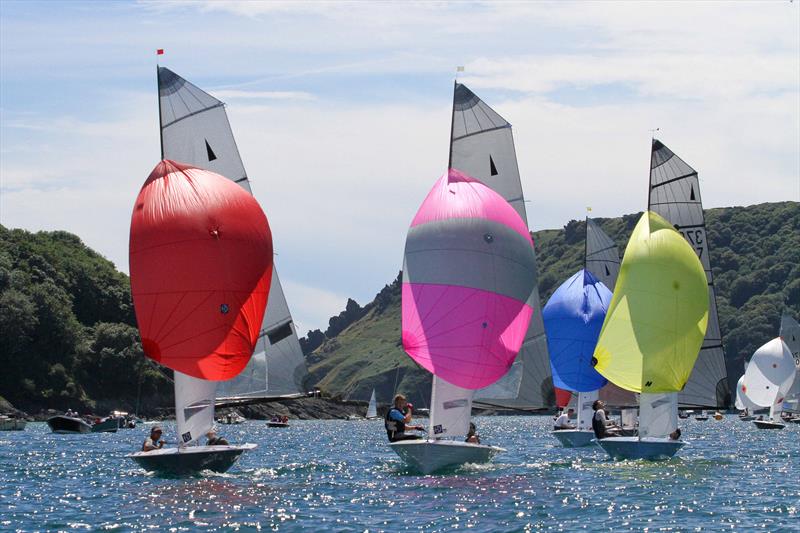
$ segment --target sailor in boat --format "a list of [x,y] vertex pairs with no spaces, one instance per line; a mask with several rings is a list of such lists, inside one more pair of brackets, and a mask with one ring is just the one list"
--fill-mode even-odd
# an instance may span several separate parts
[[406,396],[399,394],[394,397],[394,405],[387,413],[385,420],[385,427],[389,441],[394,442],[406,440],[414,440],[422,438],[417,435],[411,435],[405,434],[405,430],[424,430],[423,426],[413,425],[409,425],[411,421],[412,417],[413,406],[407,402]]
[[556,431],[570,429],[574,429],[577,427],[569,422],[569,420],[574,414],[574,408],[570,408],[567,410],[562,412],[560,416],[555,420],[554,425],[554,430]]
[[464,442],[476,444],[480,444],[480,438],[476,431],[476,427],[474,423],[470,421],[469,429]]
[[604,410],[604,403],[600,400],[595,400],[592,406],[594,411],[594,414],[592,418],[592,427],[595,434],[595,438],[599,440],[601,439],[618,435],[618,431],[616,431],[616,424],[607,420],[607,417]]
[[151,430],[150,436],[143,443],[141,451],[146,452],[155,450],[160,449],[164,446],[164,442],[165,441],[161,440],[162,430],[160,426],[154,426]]
[[674,432],[670,433],[669,438],[676,441],[681,439],[680,438],[682,433],[679,427]]
[[225,438],[217,436],[217,432],[213,429],[206,433],[207,445],[211,446],[218,445],[229,445],[229,442]]

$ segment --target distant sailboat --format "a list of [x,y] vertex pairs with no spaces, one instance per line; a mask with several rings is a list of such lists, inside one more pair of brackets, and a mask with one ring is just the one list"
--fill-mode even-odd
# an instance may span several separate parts
[[[524,197],[516,155],[511,124],[470,90],[466,85],[456,82],[454,86],[449,163],[449,167],[478,180],[499,194],[512,205],[527,227],[528,223]],[[477,407],[506,409],[541,410],[555,406],[555,393],[552,380],[538,290],[538,268],[534,263],[533,278],[535,287],[532,302],[534,312],[520,352],[509,372],[497,382],[474,393],[474,402]]]
[[707,278],[709,298],[709,311],[708,326],[702,347],[688,382],[678,396],[678,406],[690,408],[727,409],[731,402],[730,385],[733,381],[733,369],[727,369],[718,318],[713,275],[710,263],[709,247],[701,198],[698,173],[660,141],[655,139],[652,143],[650,181],[648,201],[648,209],[660,215],[671,223],[693,248],[701,261]]
[[637,437],[612,437],[599,440],[598,444],[615,459],[658,459],[672,457],[684,443],[669,436],[677,429],[677,394],[688,380],[705,335],[708,318],[708,287],[703,267],[693,249],[667,221],[653,211],[646,211],[636,225],[625,252],[616,288],[595,350],[596,370],[610,381],[624,389],[640,393],[639,433]]
[[131,222],[129,258],[131,291],[145,356],[174,371],[175,405],[178,447],[138,452],[129,456],[147,470],[175,473],[196,472],[205,469],[226,472],[244,451],[254,448],[255,444],[215,446],[195,446],[214,425],[214,401],[217,382],[236,377],[248,363],[256,343],[268,298],[272,268],[272,239],[267,219],[253,196],[221,175],[165,159],[157,165],[143,186],[136,200]]
[[770,408],[769,420],[753,420],[754,424],[761,429],[781,429],[786,426],[781,422],[780,415],[784,401],[795,380],[795,365],[790,349],[782,339],[778,337],[761,346],[752,356],[740,384],[741,397],[756,405],[760,408]]
[[594,437],[591,424],[592,404],[598,397],[598,391],[609,382],[592,367],[593,352],[612,296],[611,291],[588,270],[588,248],[583,268],[558,287],[549,299],[542,312],[546,331],[554,384],[560,389],[577,392],[577,427],[573,429],[555,429],[552,434],[566,447],[577,447],[589,445]]
[[373,388],[369,402],[365,418],[368,419],[374,419],[378,418],[377,409],[376,392]]
[[413,360],[433,374],[428,439],[391,442],[390,447],[408,464],[424,473],[459,464],[485,462],[502,450],[491,446],[448,439],[465,437],[468,431],[474,391],[493,384],[507,373],[522,346],[534,310],[535,264],[532,241],[525,223],[507,201],[487,186],[455,169],[450,169],[433,187],[412,222],[407,238],[404,258],[402,292],[402,340],[404,349]]
[[[252,190],[225,109],[225,104],[167,68],[158,66],[159,111],[163,157],[207,169],[222,175],[238,184],[248,192]],[[219,383],[216,402],[218,406],[238,406],[274,398],[287,398],[307,396],[303,387],[303,380],[308,374],[296,331],[276,269],[273,268],[268,306],[264,317],[255,352],[246,368],[234,379]]]

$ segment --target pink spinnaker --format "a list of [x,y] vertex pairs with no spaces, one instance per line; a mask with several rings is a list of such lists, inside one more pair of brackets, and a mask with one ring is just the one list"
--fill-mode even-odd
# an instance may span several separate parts
[[512,206],[498,194],[477,180],[452,169],[433,186],[412,222],[407,240],[402,293],[402,339],[404,348],[411,358],[437,376],[461,388],[476,389],[490,385],[505,375],[520,350],[533,312],[529,301],[534,288],[533,275],[533,244],[525,224]]

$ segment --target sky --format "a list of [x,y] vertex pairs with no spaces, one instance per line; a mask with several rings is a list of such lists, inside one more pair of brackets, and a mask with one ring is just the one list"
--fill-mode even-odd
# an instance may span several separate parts
[[0,0],[0,224],[18,229],[71,231],[126,273],[130,215],[137,192],[160,156],[155,71],[157,60],[226,103],[229,117],[254,192],[271,222],[278,270],[299,331],[327,327],[327,319],[343,309],[348,296],[365,305],[400,270],[407,227],[432,185],[446,170],[453,80],[458,65],[465,69],[458,77],[512,124],[531,229],[557,228],[583,216],[611,217],[645,210],[651,131],[699,173],[705,208],[800,199],[800,2],[353,2],[211,1],[155,2],[41,2]]

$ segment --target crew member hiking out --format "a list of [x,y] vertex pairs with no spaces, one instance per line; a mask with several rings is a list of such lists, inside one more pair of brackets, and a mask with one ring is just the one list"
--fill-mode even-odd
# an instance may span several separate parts
[[395,396],[393,406],[387,413],[385,420],[385,426],[390,443],[405,440],[414,440],[422,438],[416,435],[409,435],[405,434],[405,430],[423,430],[423,426],[413,425],[409,425],[411,421],[413,406],[408,403],[404,395],[400,394]]

